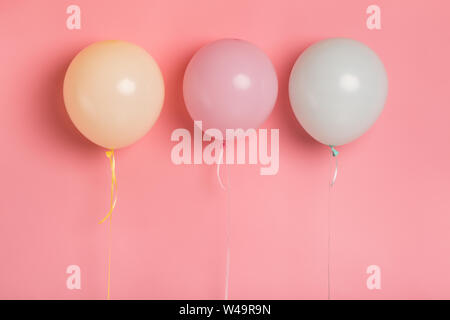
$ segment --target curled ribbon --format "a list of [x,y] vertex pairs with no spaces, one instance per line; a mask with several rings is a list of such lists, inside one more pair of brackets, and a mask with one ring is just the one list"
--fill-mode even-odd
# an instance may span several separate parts
[[111,182],[111,192],[110,209],[106,216],[98,223],[101,224],[111,217],[113,211],[115,207],[117,199],[116,193],[117,185],[115,170],[115,161],[114,150],[112,149],[109,151],[105,152],[110,162],[111,172],[112,181]]
[[108,276],[107,295],[107,299],[110,300],[110,294],[111,262],[111,225],[112,213],[115,207],[117,199],[117,184],[115,170],[115,160],[114,151],[112,148],[110,151],[106,151],[106,155],[110,162],[111,172],[111,193],[110,208],[108,214],[98,223],[101,224],[109,218],[109,233],[108,262]]
[[216,172],[218,181],[220,185],[223,190],[226,190],[226,188],[222,181],[222,179],[220,173],[220,166],[223,162],[223,158],[224,150],[225,145],[224,144],[220,150],[219,159],[217,163],[217,168]]

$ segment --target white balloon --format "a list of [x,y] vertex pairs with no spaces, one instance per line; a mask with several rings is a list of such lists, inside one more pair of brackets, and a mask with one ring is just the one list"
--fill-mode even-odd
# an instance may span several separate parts
[[356,139],[369,129],[381,113],[385,103],[388,89],[388,82],[386,72],[382,62],[372,50],[362,43],[351,39],[341,38],[332,38],[315,43],[304,51],[297,60],[291,72],[289,84],[289,98],[296,117],[305,130],[314,138],[324,144],[334,146],[343,145]]

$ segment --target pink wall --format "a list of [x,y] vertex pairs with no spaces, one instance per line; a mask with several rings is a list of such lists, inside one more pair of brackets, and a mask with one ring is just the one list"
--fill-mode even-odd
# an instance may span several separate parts
[[[332,229],[331,276],[331,298],[377,299],[382,298],[450,298],[450,223],[449,72],[450,42],[448,36],[450,3],[444,0],[409,1],[365,0],[327,1],[286,0],[98,1],[4,1],[0,5],[0,96],[2,113],[0,119],[0,218],[0,298],[28,298],[101,299],[106,296],[107,225],[97,225],[108,209],[110,175],[108,163],[102,149],[90,143],[76,131],[65,112],[62,97],[63,76],[72,57],[83,47],[98,40],[121,39],[137,43],[149,51],[160,64],[166,83],[166,101],[160,118],[148,135],[132,147],[117,151],[118,201],[113,221],[112,298],[187,299],[222,299],[224,290],[226,193],[217,184],[214,166],[175,166],[170,159],[171,148],[170,133],[177,128],[193,128],[182,99],[182,81],[184,69],[194,52],[209,41],[225,37],[243,38],[260,46],[272,59],[279,77],[280,91],[277,106],[264,128],[280,128],[280,170],[276,176],[259,176],[259,164],[230,167],[232,227],[230,298],[277,298],[294,299],[327,297],[327,230],[328,186],[331,162],[328,149],[312,140],[297,123],[289,106],[287,88],[289,72],[296,58],[310,43],[327,37],[346,36],[365,42],[379,54],[388,71],[390,90],[385,110],[372,129],[357,141],[339,149],[340,170],[331,200]],[[381,6],[382,29],[370,31],[366,26],[366,9],[371,3]],[[81,266],[82,290],[67,290],[66,285],[66,267],[72,264]],[[66,30],[68,4],[79,4],[82,14],[82,30]],[[381,267],[381,290],[368,290],[366,286],[366,267],[373,264]]]

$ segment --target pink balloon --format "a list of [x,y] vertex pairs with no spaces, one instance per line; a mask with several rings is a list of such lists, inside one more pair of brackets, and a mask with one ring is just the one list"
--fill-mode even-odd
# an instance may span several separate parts
[[214,128],[221,130],[225,138],[225,129],[242,129],[257,128],[264,122],[271,112],[275,104],[278,91],[278,82],[275,70],[269,58],[261,49],[246,41],[234,39],[224,39],[210,43],[199,50],[193,57],[187,67],[184,77],[183,89],[185,102],[189,113],[193,119],[202,121],[203,130]]

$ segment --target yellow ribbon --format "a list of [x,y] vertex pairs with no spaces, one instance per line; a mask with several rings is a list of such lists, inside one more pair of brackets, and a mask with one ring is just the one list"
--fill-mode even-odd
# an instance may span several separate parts
[[98,223],[101,224],[109,218],[109,237],[108,258],[108,282],[107,295],[107,299],[110,300],[110,286],[111,264],[111,229],[112,213],[115,207],[117,199],[117,184],[115,170],[115,163],[114,150],[112,149],[106,152],[106,155],[110,161],[111,173],[112,180],[111,181],[111,192],[110,209],[106,216]]
[[110,209],[106,216],[98,223],[101,224],[111,217],[113,211],[115,207],[117,199],[117,196],[115,195],[117,187],[117,184],[115,170],[115,162],[114,151],[112,148],[111,150],[106,152],[106,156],[109,158],[111,170],[111,175],[112,179],[111,184],[111,192]]

